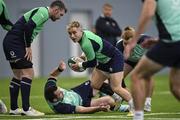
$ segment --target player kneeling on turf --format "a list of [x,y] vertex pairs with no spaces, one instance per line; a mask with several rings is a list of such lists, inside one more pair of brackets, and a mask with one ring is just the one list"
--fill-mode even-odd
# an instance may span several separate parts
[[49,78],[46,83],[44,90],[45,99],[52,110],[56,113],[68,114],[77,113],[92,113],[100,111],[107,111],[111,108],[114,107],[115,103],[114,99],[109,96],[104,97],[95,99],[92,99],[94,91],[90,85],[90,81],[87,81],[75,87],[70,90],[68,90],[61,88],[56,85],[58,75],[66,69],[66,64],[62,61],[60,61],[60,63],[58,67],[54,70],[51,73]]

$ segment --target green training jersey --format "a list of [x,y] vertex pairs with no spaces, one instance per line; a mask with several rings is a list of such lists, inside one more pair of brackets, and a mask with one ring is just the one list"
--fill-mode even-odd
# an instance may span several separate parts
[[160,39],[166,42],[173,42],[180,41],[180,0],[156,0],[157,5],[156,8],[155,20],[157,24]]
[[13,25],[9,19],[8,12],[5,4],[3,0],[0,0],[0,23],[4,29],[8,31],[11,30],[11,29]]
[[63,93],[64,96],[62,100],[59,100],[55,103],[48,102],[49,106],[51,106],[52,110],[53,109],[55,108],[52,106],[57,105],[60,103],[63,103],[72,105],[77,106],[82,106],[82,98],[79,96],[81,95],[79,95],[75,92],[71,90],[68,90],[61,88],[60,89]]
[[[56,102],[50,102],[47,98],[46,100],[48,104],[53,111],[57,113],[67,113],[65,112],[70,113],[75,113],[75,106],[82,106],[83,102],[81,101],[83,101],[80,95],[75,92],[72,90],[67,90],[62,88],[58,88],[59,90],[63,92],[63,99],[60,99]],[[57,86],[56,84],[56,80],[54,79],[50,79],[46,82],[45,89],[45,90],[49,87],[53,86]],[[64,109],[64,112],[63,111]]]
[[46,7],[37,7],[39,8],[35,8],[28,12],[23,15],[27,23],[31,22],[30,21],[30,19],[35,23],[35,27],[34,27],[32,32],[30,38],[26,38],[26,39],[30,39],[31,43],[34,39],[42,29],[44,25],[45,22],[49,19],[49,15],[48,8]]
[[133,49],[131,53],[129,58],[127,59],[130,61],[134,62],[138,62],[141,58],[147,51],[148,50],[142,47],[141,46],[140,44],[136,44],[136,45]]
[[105,53],[104,55],[102,51],[104,46],[103,41],[100,37],[90,31],[86,30],[85,31],[84,29],[83,34],[81,41],[79,42],[82,50],[85,54],[87,58],[88,61],[91,61],[95,59],[99,62],[102,63],[107,63],[111,58],[107,56],[106,55]]

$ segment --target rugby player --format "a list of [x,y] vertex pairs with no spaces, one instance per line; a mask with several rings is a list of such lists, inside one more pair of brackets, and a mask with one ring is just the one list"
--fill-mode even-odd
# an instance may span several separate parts
[[81,67],[86,68],[94,68],[91,79],[91,86],[95,89],[101,89],[101,87],[104,81],[109,78],[110,79],[110,83],[112,90],[120,96],[129,103],[130,109],[130,113],[133,108],[133,104],[131,94],[125,89],[120,86],[123,78],[123,63],[124,65],[123,55],[120,51],[108,42],[101,39],[102,38],[87,30],[82,30],[82,28],[79,22],[77,21],[73,21],[68,25],[67,30],[69,34],[70,37],[74,43],[79,43],[80,46],[82,50],[87,58],[87,61],[83,62],[81,62],[71,65],[74,70],[81,68]]
[[62,73],[66,68],[66,64],[62,61],[60,61],[59,66],[53,70],[50,74],[50,76],[47,81],[45,85],[44,91],[44,95],[47,102],[51,109],[56,113],[66,114],[83,113],[92,113],[100,111],[108,111],[109,109],[114,107],[115,103],[114,99],[112,97],[108,96],[100,98],[94,99],[91,98],[96,94],[96,92],[90,85],[91,81],[87,81],[73,88],[70,89],[72,90],[67,90],[57,86],[57,79],[58,75]]
[[[126,85],[124,81],[126,77],[135,67],[141,58],[147,51],[149,49],[155,44],[159,41],[157,39],[147,35],[143,34],[142,33],[135,47],[131,52],[130,56],[129,57],[124,63],[124,77],[122,83],[122,87],[126,88]],[[131,27],[127,26],[123,31],[121,39],[117,42],[116,47],[123,53],[127,45],[131,42],[132,38],[135,34],[135,29]],[[144,109],[145,111],[150,112],[151,110],[151,98],[153,91],[153,80],[151,79],[147,81],[145,83],[148,88],[146,92],[146,99]]]
[[136,120],[143,120],[144,118],[143,105],[144,107],[145,93],[146,89],[144,82],[150,80],[153,75],[161,70],[166,67],[170,67],[169,81],[170,85],[170,89],[174,96],[179,100],[180,100],[180,49],[180,28],[179,30],[180,22],[180,9],[179,4],[180,6],[180,1],[170,0],[142,0],[144,1],[143,6],[141,13],[139,22],[138,27],[137,27],[135,36],[133,38],[131,43],[126,46],[125,53],[127,59],[130,54],[130,51],[134,48],[140,36],[140,34],[144,33],[145,29],[152,18],[156,21],[156,25],[158,29],[159,35],[159,42],[155,45],[147,52],[145,56],[142,57],[133,71],[131,76],[132,82],[132,92],[135,108],[135,114],[133,119]]
[[[53,21],[55,21],[59,19],[65,14],[67,10],[63,2],[59,0],[55,0],[57,1],[53,1],[49,7],[41,7],[35,8],[31,10],[26,13],[15,23],[13,27],[6,35],[4,39],[3,44],[4,51],[6,58],[9,62],[14,75],[10,83],[10,114],[20,114],[30,116],[37,116],[44,115],[44,113],[42,113],[36,110],[31,107],[29,101],[31,85],[34,74],[32,59],[32,55],[31,44],[33,40],[38,34],[42,29],[45,23],[50,19]],[[22,103],[22,112],[18,107],[17,100],[18,98],[19,88],[21,89]]]
[[[10,21],[7,9],[6,5],[3,0],[0,0],[0,23],[3,28],[4,29],[8,31],[11,30],[11,29],[13,25],[14,24]],[[7,112],[7,108],[5,104],[4,104],[2,100],[0,100],[0,113],[6,113]]]

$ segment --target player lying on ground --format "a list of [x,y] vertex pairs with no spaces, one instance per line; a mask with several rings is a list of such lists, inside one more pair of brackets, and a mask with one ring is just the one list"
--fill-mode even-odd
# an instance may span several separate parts
[[87,81],[73,88],[70,89],[72,90],[68,90],[58,87],[56,84],[58,75],[66,69],[66,64],[62,61],[60,61],[60,63],[58,67],[50,73],[50,76],[47,81],[45,85],[44,92],[45,98],[48,104],[52,110],[56,113],[68,114],[77,113],[92,113],[100,111],[108,111],[109,109],[114,107],[115,103],[114,99],[112,97],[108,96],[100,98],[94,99],[91,98],[94,96],[95,92],[90,85],[90,81]]

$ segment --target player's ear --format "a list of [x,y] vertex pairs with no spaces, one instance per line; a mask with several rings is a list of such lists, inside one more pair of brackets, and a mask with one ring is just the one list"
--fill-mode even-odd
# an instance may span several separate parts
[[53,13],[57,13],[59,9],[57,6],[52,8]]

